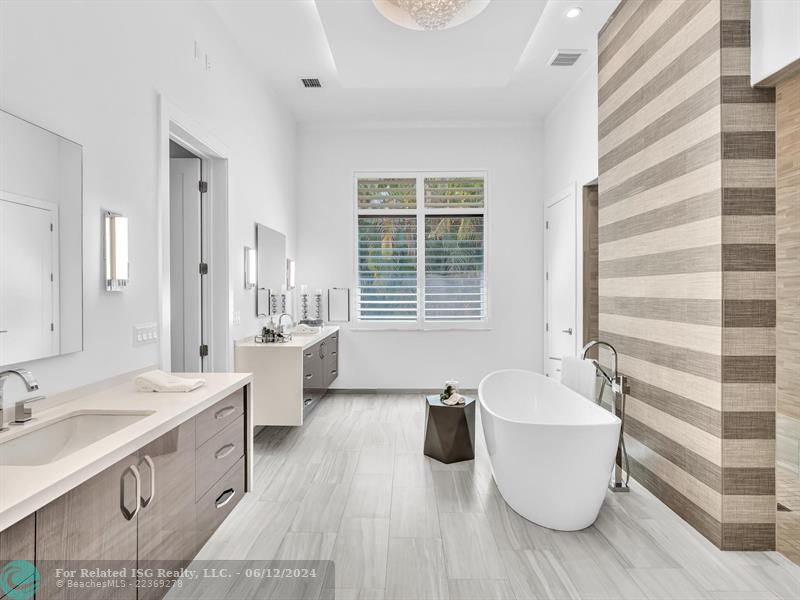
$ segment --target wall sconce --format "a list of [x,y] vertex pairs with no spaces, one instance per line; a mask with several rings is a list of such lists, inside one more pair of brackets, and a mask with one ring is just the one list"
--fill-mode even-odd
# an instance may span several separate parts
[[287,290],[291,290],[295,288],[295,282],[296,264],[294,259],[287,259],[287,270],[286,268],[287,276],[287,281],[286,286]]
[[254,248],[245,246],[244,251],[244,285],[245,289],[253,289],[256,285],[257,261],[256,251]]
[[104,222],[104,234],[105,282],[106,291],[121,291],[127,284],[129,279],[128,230],[128,219],[122,215],[106,211]]

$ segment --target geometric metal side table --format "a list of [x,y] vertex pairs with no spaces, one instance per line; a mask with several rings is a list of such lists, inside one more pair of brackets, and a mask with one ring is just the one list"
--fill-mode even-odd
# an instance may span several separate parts
[[442,403],[438,395],[428,395],[426,399],[426,428],[424,446],[424,454],[443,463],[450,463],[474,459],[475,411],[475,400],[465,396],[465,405],[448,406]]

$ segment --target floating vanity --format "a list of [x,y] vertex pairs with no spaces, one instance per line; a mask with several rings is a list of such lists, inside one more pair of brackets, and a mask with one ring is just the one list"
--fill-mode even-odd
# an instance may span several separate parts
[[[251,374],[206,373],[207,385],[188,393],[147,393],[137,391],[131,382],[94,392],[41,411],[32,423],[0,434],[0,564],[10,559],[28,559],[41,567],[40,594],[48,598],[72,598],[75,592],[56,588],[51,566],[83,560],[98,561],[113,560],[118,567],[129,566],[129,588],[114,590],[112,598],[137,598],[135,568],[147,568],[150,564],[178,569],[187,565],[250,488],[252,476]],[[138,598],[157,599],[165,595],[167,588],[139,588]]]
[[291,341],[283,343],[257,343],[251,338],[240,340],[235,346],[235,370],[253,373],[253,426],[293,426],[302,425],[305,416],[325,394],[330,385],[338,376],[339,362],[339,326],[325,326],[319,333],[311,335],[295,335]]

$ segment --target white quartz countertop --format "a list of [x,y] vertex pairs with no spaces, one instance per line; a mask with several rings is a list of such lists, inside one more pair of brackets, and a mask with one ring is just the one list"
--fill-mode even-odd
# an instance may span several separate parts
[[339,326],[324,326],[319,333],[311,334],[294,334],[292,340],[284,343],[258,343],[254,341],[254,336],[250,336],[237,341],[236,345],[239,347],[272,349],[305,349],[312,346],[316,343],[334,333],[339,331]]
[[[206,379],[206,385],[189,393],[151,393],[138,391],[131,381],[101,390],[38,412],[33,404],[35,423],[42,423],[79,411],[118,411],[153,412],[134,423],[73,453],[51,463],[33,466],[0,466],[0,531],[4,530],[167,432],[198,414],[243,386],[252,382],[252,375],[248,373],[206,373],[190,375]],[[22,428],[13,427],[9,432],[0,432],[0,442],[8,435],[16,436]]]

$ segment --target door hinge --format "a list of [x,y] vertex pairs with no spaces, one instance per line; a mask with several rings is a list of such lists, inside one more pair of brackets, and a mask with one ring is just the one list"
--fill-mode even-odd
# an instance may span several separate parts
[[200,357],[207,357],[208,355],[208,345],[204,344],[202,344],[199,349],[199,353]]
[[208,264],[206,263],[200,263],[199,268],[199,274],[202,275],[207,275],[209,271]]
[[199,181],[199,190],[201,194],[203,193],[207,193],[208,189],[208,183],[205,181],[200,180],[202,181]]

